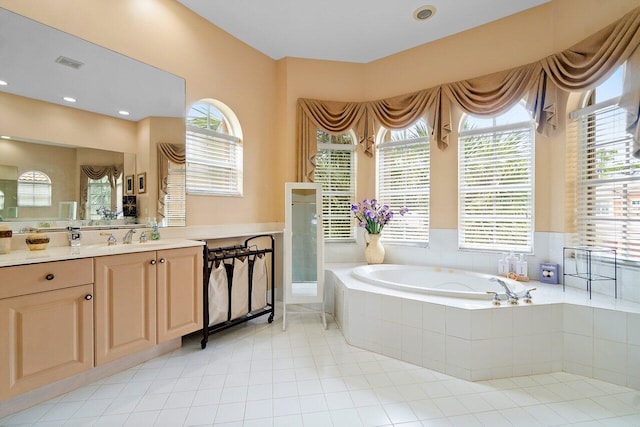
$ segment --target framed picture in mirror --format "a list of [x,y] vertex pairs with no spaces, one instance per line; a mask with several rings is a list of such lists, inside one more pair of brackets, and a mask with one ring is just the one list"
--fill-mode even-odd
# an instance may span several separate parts
[[146,172],[142,172],[142,173],[137,174],[137,190],[138,194],[142,194],[146,193]]
[[127,177],[126,175],[125,186],[125,194],[129,195],[133,195],[135,191],[134,186],[134,175],[128,175]]

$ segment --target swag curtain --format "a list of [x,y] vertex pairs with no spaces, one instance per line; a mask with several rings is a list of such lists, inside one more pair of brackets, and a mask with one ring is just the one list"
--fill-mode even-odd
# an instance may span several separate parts
[[409,94],[368,102],[341,102],[298,99],[297,114],[298,158],[298,181],[312,181],[315,164],[316,141],[315,134],[317,127],[331,134],[338,134],[354,128],[366,155],[372,156],[374,135],[379,128],[398,129],[407,127],[421,117],[426,117],[432,137],[440,149],[446,149],[451,131],[451,106],[470,114],[486,116],[504,112],[523,99],[536,124],[538,133],[551,134],[558,126],[557,100],[559,91],[578,91],[595,87],[619,66],[627,61],[623,95],[619,106],[628,111],[627,129],[634,137],[634,155],[640,158],[640,132],[638,125],[640,113],[640,48],[640,8],[636,8],[612,24],[568,49],[530,64],[472,79],[449,83]]
[[[81,197],[80,200],[79,217],[87,219],[86,216],[86,212],[88,201],[88,180],[90,179],[97,180],[103,178],[104,176],[108,176],[109,182],[112,189],[115,189],[118,178],[123,174],[123,165],[99,166],[81,165],[80,193]],[[112,200],[115,196],[116,192],[112,190]]]
[[157,214],[160,220],[159,223],[164,217],[165,197],[167,193],[168,163],[170,161],[177,164],[186,164],[186,151],[184,145],[165,143],[157,143],[158,151],[157,155],[158,163],[158,193]]

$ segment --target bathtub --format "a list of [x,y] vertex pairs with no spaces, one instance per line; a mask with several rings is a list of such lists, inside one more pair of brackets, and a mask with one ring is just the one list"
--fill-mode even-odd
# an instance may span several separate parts
[[[502,299],[506,299],[505,290],[497,283],[489,279],[499,277],[491,275],[447,268],[409,265],[379,264],[356,267],[351,274],[356,278],[367,283],[393,289],[439,296],[473,299],[491,299],[492,295],[486,292],[497,292]],[[520,282],[502,277],[500,277],[509,287],[513,291],[521,297],[526,291],[525,286]]]

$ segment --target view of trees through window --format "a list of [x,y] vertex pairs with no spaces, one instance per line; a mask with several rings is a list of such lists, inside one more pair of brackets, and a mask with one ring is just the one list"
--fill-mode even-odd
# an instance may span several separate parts
[[466,116],[461,123],[459,138],[459,248],[528,252],[533,251],[533,126],[529,114],[522,105],[518,104],[506,113],[492,118]]
[[199,101],[190,108],[186,121],[186,190],[188,194],[242,196],[243,169],[242,144],[231,125],[230,120],[213,102],[205,101]]

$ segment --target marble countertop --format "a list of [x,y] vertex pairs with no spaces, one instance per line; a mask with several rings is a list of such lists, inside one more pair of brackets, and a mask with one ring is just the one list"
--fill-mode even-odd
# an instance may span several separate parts
[[94,244],[82,245],[77,247],[65,246],[59,246],[49,247],[44,250],[31,251],[27,250],[19,250],[13,251],[8,254],[0,255],[0,267],[40,263],[92,257],[104,256],[140,252],[202,246],[206,243],[201,241],[178,238],[173,239],[165,239],[143,243],[136,242],[129,244],[118,243],[117,245],[109,246],[104,242]]

